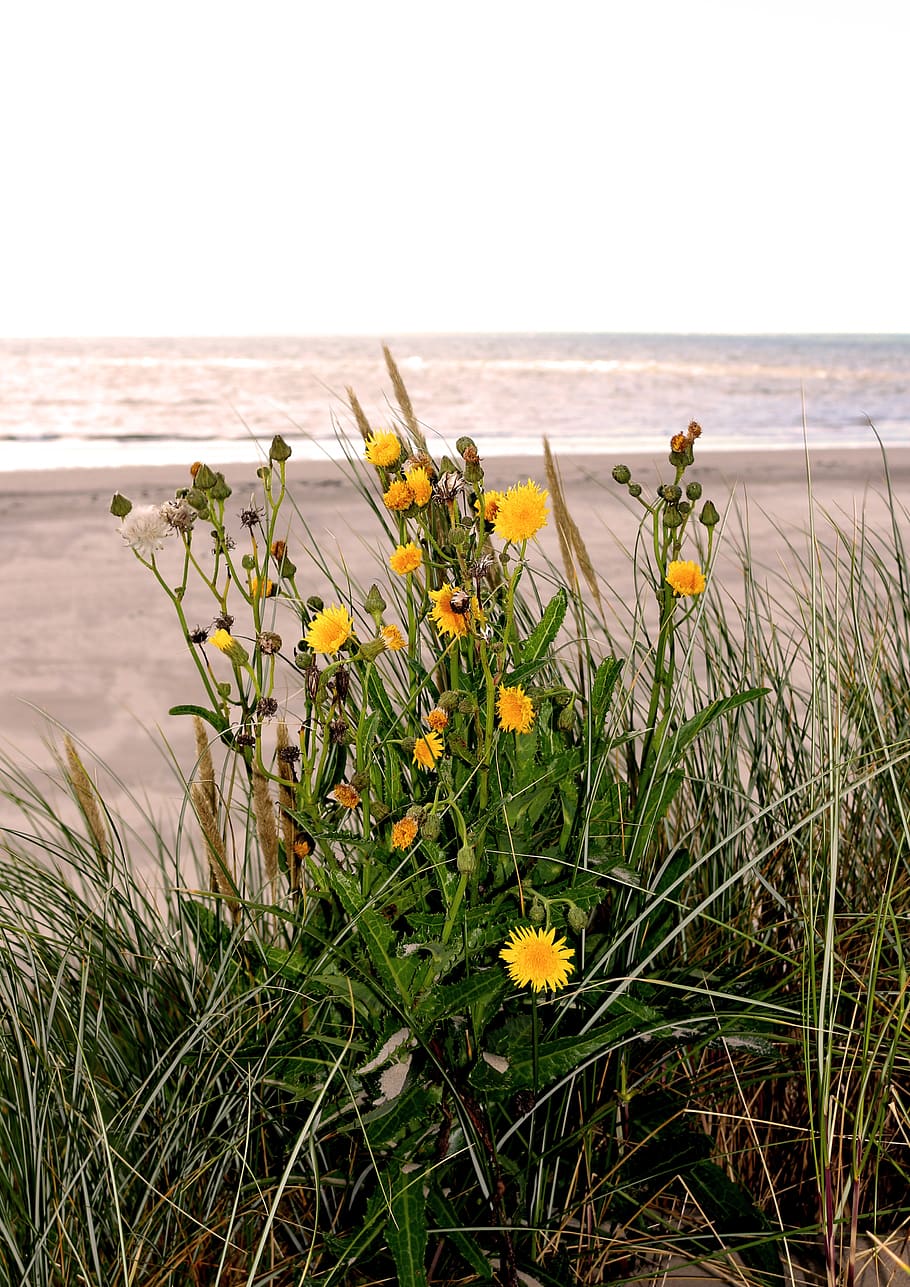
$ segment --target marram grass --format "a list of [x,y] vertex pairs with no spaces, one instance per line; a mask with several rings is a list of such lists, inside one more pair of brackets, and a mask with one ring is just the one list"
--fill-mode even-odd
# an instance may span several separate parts
[[[11,761],[4,768],[5,793],[23,814],[0,856],[0,982],[5,1016],[0,1061],[0,1266],[6,1282],[48,1285],[592,1283],[655,1276],[671,1254],[693,1263],[735,1255],[739,1279],[765,1283],[788,1278],[795,1262],[852,1283],[864,1252],[908,1221],[907,927],[910,753],[908,574],[897,504],[886,532],[815,522],[789,586],[759,579],[743,542],[743,596],[730,613],[714,584],[719,513],[696,479],[697,424],[672,437],[667,478],[640,481],[622,464],[612,474],[639,514],[634,595],[599,581],[549,456],[549,486],[503,478],[489,490],[477,444],[461,438],[452,457],[431,458],[397,368],[386,354],[400,416],[375,429],[351,397],[365,456],[348,464],[381,531],[380,582],[361,588],[337,579],[329,605],[308,593],[310,563],[327,570],[288,489],[291,450],[277,439],[261,472],[261,495],[238,513],[223,477],[198,463],[178,495],[137,513],[122,496],[113,505],[138,570],[175,608],[175,646],[190,649],[200,686],[174,714],[194,719],[196,752],[178,846],[194,836],[201,876],[181,871],[174,844],[153,832],[164,898],[145,896],[124,824],[109,813],[72,742],[61,775],[75,805],[60,809]],[[564,569],[550,568],[533,539],[551,516],[559,529]]]

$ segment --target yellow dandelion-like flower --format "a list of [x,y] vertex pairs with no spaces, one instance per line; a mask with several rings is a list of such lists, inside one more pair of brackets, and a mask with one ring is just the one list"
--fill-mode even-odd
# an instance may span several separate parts
[[671,561],[668,566],[666,579],[676,594],[682,596],[694,596],[702,593],[706,585],[706,581],[699,564],[694,561]]
[[274,583],[271,579],[267,579],[263,582],[257,575],[250,578],[250,593],[253,598],[264,597],[273,597],[276,593],[276,587]]
[[426,469],[421,466],[407,471],[405,477],[412,494],[414,503],[420,507],[425,506],[430,500],[432,493],[432,485]]
[[[483,496],[484,506],[484,521],[491,523],[495,522],[503,496],[501,491],[493,490],[485,492]],[[480,502],[478,499],[475,503],[475,510],[479,515],[480,509]]]
[[438,590],[428,592],[435,605],[430,615],[441,635],[464,636],[472,624],[484,625],[485,617],[481,610],[476,596],[470,596],[458,586],[447,584]]
[[500,726],[503,730],[524,733],[530,732],[535,718],[535,711],[531,700],[525,693],[521,685],[510,687],[500,685],[497,700],[497,710]]
[[422,566],[423,558],[422,550],[412,541],[406,544],[397,546],[389,558],[391,569],[400,576],[412,573]]
[[393,511],[402,511],[410,508],[413,502],[413,494],[407,482],[399,479],[392,482],[383,496],[383,501],[387,508]]
[[497,535],[508,542],[520,543],[534,536],[547,522],[547,505],[548,493],[540,489],[537,484],[529,480],[526,484],[514,485],[499,500],[494,530]]
[[365,456],[368,462],[378,467],[388,467],[394,464],[399,460],[401,453],[401,444],[399,438],[392,431],[380,431],[370,435],[365,444]]
[[297,858],[302,859],[309,855],[311,851],[310,843],[305,839],[298,839],[293,845],[293,853]]
[[306,632],[305,638],[309,647],[316,653],[329,654],[337,652],[353,634],[354,622],[347,610],[338,604],[317,613]]
[[426,718],[426,721],[430,728],[438,732],[444,731],[447,727],[449,723],[449,716],[446,711],[441,708],[437,707],[429,712]]
[[238,664],[243,664],[249,661],[249,657],[243,645],[237,640],[225,628],[220,628],[213,631],[208,637],[208,641],[232,661]]
[[331,792],[336,801],[346,808],[353,810],[360,804],[360,796],[357,790],[348,783],[342,782],[335,786]]
[[413,755],[414,762],[427,769],[432,769],[437,761],[443,753],[444,745],[441,735],[435,731],[431,731],[424,737],[417,739],[414,746]]
[[412,844],[417,835],[418,829],[417,823],[411,817],[406,817],[393,824],[391,839],[392,849],[406,849]]
[[546,987],[554,991],[565,986],[569,975],[575,971],[570,959],[574,954],[574,949],[568,947],[564,938],[555,941],[555,928],[545,931],[538,928],[520,927],[511,930],[505,946],[498,955],[506,962],[509,975],[515,985],[521,987],[530,985],[536,993]]
[[381,634],[388,650],[395,651],[402,650],[408,645],[399,628],[393,624],[382,627]]

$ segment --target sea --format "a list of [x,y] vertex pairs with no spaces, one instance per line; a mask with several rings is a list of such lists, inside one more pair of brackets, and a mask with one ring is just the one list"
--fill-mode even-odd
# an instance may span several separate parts
[[659,335],[657,334],[448,334],[351,337],[28,339],[0,340],[0,471],[167,465],[202,459],[210,463],[257,462],[274,434],[284,434],[299,459],[335,459],[360,442],[346,392],[352,388],[374,427],[388,426],[395,407],[382,344],[392,351],[429,440],[437,449],[465,434],[475,438],[482,455],[539,455],[545,435],[560,454],[608,455],[663,447],[694,418],[703,426],[702,447],[727,451],[802,447],[805,432],[811,447],[837,452],[876,445],[873,426],[886,446],[910,445],[910,335]]

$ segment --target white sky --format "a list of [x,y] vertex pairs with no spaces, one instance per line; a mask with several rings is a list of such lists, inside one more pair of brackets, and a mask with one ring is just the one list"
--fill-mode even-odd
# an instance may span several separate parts
[[0,335],[382,333],[435,330],[910,331],[910,148],[910,4],[903,0],[517,0],[245,0],[19,1],[0,16]]

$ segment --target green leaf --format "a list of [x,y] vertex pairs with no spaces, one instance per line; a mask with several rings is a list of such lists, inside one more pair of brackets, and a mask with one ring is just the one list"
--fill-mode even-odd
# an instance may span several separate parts
[[535,664],[545,657],[563,622],[567,610],[568,598],[565,589],[560,589],[547,605],[542,618],[525,643],[519,654],[519,666],[510,677],[510,683],[520,678],[519,672],[524,673],[533,669]]
[[464,1015],[479,1006],[485,1009],[502,997],[509,985],[505,970],[497,969],[483,971],[457,983],[434,988],[426,995],[418,1006],[416,1016],[422,1023],[435,1022],[447,1018]]
[[344,909],[355,925],[366,948],[373,967],[395,1001],[409,1008],[411,1004],[410,986],[418,964],[414,957],[404,958],[395,955],[393,944],[395,936],[387,921],[370,907],[362,905],[362,895],[353,877],[337,868],[329,868],[327,872],[328,878]]
[[170,708],[168,713],[173,716],[180,715],[187,715],[196,716],[206,721],[221,735],[231,727],[228,721],[219,712],[215,712],[194,704],[182,704]]
[[405,1088],[404,1092],[363,1115],[344,1129],[356,1133],[360,1128],[364,1131],[372,1148],[388,1147],[398,1141],[404,1136],[413,1133],[423,1134],[432,1118],[432,1111],[438,1104],[441,1092],[437,1090],[431,1091],[418,1083]]
[[461,1231],[459,1216],[452,1203],[433,1185],[430,1189],[427,1200],[427,1207],[434,1217],[440,1232],[478,1276],[485,1280],[491,1280],[493,1276],[493,1266],[479,1249],[473,1235],[467,1235]]
[[392,1173],[392,1186],[390,1218],[386,1230],[386,1239],[398,1272],[398,1282],[412,1287],[426,1287],[425,1259],[428,1237],[424,1188],[425,1178],[422,1169],[404,1173],[397,1167]]
[[600,728],[605,721],[608,709],[616,683],[622,671],[622,663],[614,657],[607,657],[601,662],[596,671],[591,694],[591,705],[592,721],[595,728]]
[[641,1023],[638,1015],[626,1014],[609,1025],[584,1036],[571,1036],[540,1044],[538,1048],[535,1088],[535,1065],[533,1051],[527,1042],[522,1042],[513,1049],[503,1051],[502,1055],[509,1061],[509,1066],[502,1073],[481,1057],[469,1075],[468,1081],[477,1089],[513,1091],[525,1088],[545,1089],[550,1083],[572,1071],[576,1066],[590,1057],[609,1053],[626,1034],[639,1028]]

